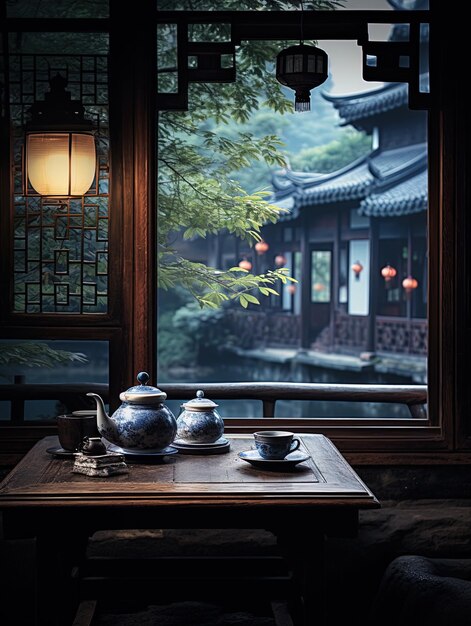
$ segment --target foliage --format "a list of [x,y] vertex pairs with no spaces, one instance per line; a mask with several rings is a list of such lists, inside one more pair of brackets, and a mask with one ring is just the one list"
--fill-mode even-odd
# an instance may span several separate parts
[[[281,151],[284,155],[286,164],[292,167],[293,163],[293,156],[305,149],[328,144],[336,139],[342,142],[346,133],[355,133],[356,131],[339,126],[339,116],[333,106],[323,98],[322,93],[329,90],[331,85],[330,77],[319,90],[314,89],[311,93],[311,110],[300,114],[291,110],[281,115],[260,104],[258,110],[254,112],[246,123],[242,124],[233,121],[228,123],[224,131],[230,138],[235,138],[238,132],[244,131],[258,138],[271,134],[278,137],[282,143]],[[244,189],[250,192],[270,187],[273,168],[263,161],[254,161],[249,166],[234,173],[234,177]],[[285,87],[281,87],[283,93],[292,103],[293,99],[293,92]],[[223,132],[222,128],[216,126],[216,132]]]
[[198,363],[210,362],[216,353],[220,353],[226,350],[235,343],[235,337],[230,334],[227,324],[220,323],[226,315],[226,310],[224,306],[217,309],[200,309],[196,302],[192,302],[187,305],[179,309],[175,314],[173,321],[174,328],[179,332],[185,332],[190,336],[194,345]]
[[[267,201],[268,191],[247,192],[236,179],[236,173],[258,161],[271,167],[285,165],[285,158],[281,150],[282,143],[276,134],[270,133],[258,137],[242,128],[235,131],[234,125],[246,124],[253,113],[263,107],[281,115],[292,110],[292,101],[286,98],[273,72],[273,61],[286,42],[251,41],[238,48],[236,62],[238,79],[236,83],[224,84],[203,83],[190,85],[189,112],[162,112],[159,122],[159,150],[158,203],[159,287],[165,289],[180,285],[186,288],[202,307],[216,308],[230,300],[238,301],[243,307],[260,303],[256,295],[277,293],[274,287],[280,281],[284,283],[292,279],[284,269],[278,269],[256,277],[237,267],[225,272],[185,258],[178,250],[178,236],[182,234],[184,239],[203,238],[225,231],[253,245],[260,239],[260,231],[265,223],[276,222],[282,210]],[[159,29],[159,88],[171,90],[173,79],[171,69],[175,63],[173,44],[175,35],[172,26]],[[195,24],[189,35],[192,41],[224,41],[227,37],[224,25]],[[235,2],[226,0],[225,9],[288,9],[299,8],[297,4],[275,0],[265,0],[258,3],[245,0]],[[306,4],[334,9],[338,3],[325,0]],[[180,3],[160,1],[159,8],[185,8]],[[196,1],[190,8],[201,10],[208,4]]]
[[50,348],[46,343],[25,342],[16,344],[10,343],[0,343],[0,365],[6,366],[19,365],[29,367],[44,367],[51,368],[60,365],[66,365],[72,363],[85,363],[89,361],[84,354]]
[[367,154],[371,149],[371,137],[365,134],[350,129],[339,138],[323,146],[317,146],[301,150],[300,152],[292,157],[291,164],[293,170],[323,173],[329,173],[341,168],[351,163],[357,159]]
[[235,342],[235,338],[230,333],[226,325],[220,323],[227,313],[224,307],[217,309],[205,308],[201,309],[194,300],[177,309],[175,313],[167,312],[159,316],[158,333],[159,361],[159,368],[161,372],[173,367],[193,367],[197,364],[209,362]]
[[185,367],[194,366],[196,359],[196,347],[190,334],[183,329],[177,333],[173,323],[174,314],[169,312],[159,316],[158,333],[158,362],[160,379],[162,377],[162,373],[173,367]]

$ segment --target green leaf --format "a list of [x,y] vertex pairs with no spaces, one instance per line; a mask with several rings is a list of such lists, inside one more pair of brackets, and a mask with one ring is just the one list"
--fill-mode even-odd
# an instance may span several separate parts
[[250,303],[259,305],[260,303],[260,301],[254,296],[248,293],[245,293],[244,296],[246,300]]
[[240,303],[244,309],[248,307],[248,301],[245,295],[241,294],[239,298]]

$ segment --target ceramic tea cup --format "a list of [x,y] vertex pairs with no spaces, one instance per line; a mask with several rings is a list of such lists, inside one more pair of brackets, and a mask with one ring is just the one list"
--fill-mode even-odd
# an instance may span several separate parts
[[293,433],[286,431],[260,431],[254,433],[255,445],[259,454],[263,459],[270,460],[277,460],[284,459],[289,453],[298,449],[300,445],[300,440],[294,437]]
[[84,436],[93,437],[100,435],[97,430],[96,413],[91,412],[80,412],[80,414],[73,414],[59,415],[57,418],[57,425],[59,441],[62,448],[67,451],[74,452],[81,447]]

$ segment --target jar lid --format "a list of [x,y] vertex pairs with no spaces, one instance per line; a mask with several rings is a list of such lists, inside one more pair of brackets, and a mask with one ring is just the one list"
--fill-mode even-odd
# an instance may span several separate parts
[[215,409],[218,405],[208,398],[204,398],[204,393],[202,390],[198,390],[196,394],[197,397],[187,402],[182,405],[185,409],[195,411],[210,411]]
[[131,387],[120,394],[120,400],[137,404],[139,403],[148,404],[159,403],[167,398],[167,394],[154,386],[147,385],[150,376],[145,372],[141,372],[137,375],[137,379],[140,384]]

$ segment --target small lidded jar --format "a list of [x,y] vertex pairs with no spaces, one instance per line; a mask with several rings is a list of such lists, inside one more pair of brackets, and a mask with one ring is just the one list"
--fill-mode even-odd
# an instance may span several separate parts
[[218,405],[211,400],[204,397],[204,391],[198,390],[195,398],[187,402],[182,405],[182,411],[177,419],[177,440],[187,443],[214,443],[223,435],[224,429],[224,423],[216,409]]

